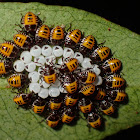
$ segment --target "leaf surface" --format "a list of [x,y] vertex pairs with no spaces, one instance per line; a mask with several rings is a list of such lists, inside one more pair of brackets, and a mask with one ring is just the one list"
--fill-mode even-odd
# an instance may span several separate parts
[[54,130],[48,127],[45,123],[38,123],[43,119],[31,111],[33,110],[27,110],[21,109],[17,110],[17,107],[13,101],[14,95],[8,87],[6,79],[0,79],[0,139],[3,140],[7,139],[10,140],[18,140],[16,139],[25,140],[35,140],[39,139],[44,140],[48,139],[51,140],[59,140],[63,139],[68,140],[79,140],[92,139],[97,140],[102,139],[107,136],[114,134],[121,130],[126,129],[140,123],[140,81],[139,83],[140,75],[139,73],[140,69],[140,36],[133,32],[125,28],[124,28],[94,14],[81,10],[69,7],[55,6],[48,6],[38,3],[0,3],[0,42],[3,42],[3,37],[7,40],[11,40],[13,36],[16,32],[14,29],[19,29],[14,25],[20,23],[21,15],[23,15],[29,11],[36,13],[42,13],[38,16],[45,21],[48,26],[54,25],[58,25],[65,24],[67,29],[72,22],[72,30],[77,28],[84,32],[85,36],[91,34],[97,39],[98,43],[102,43],[105,39],[106,41],[105,45],[109,47],[115,53],[114,56],[122,61],[123,65],[123,77],[126,79],[128,86],[126,89],[126,93],[128,94],[129,100],[128,104],[120,106],[118,110],[118,117],[114,118],[106,116],[104,116],[105,120],[105,129],[101,131],[92,128],[90,133],[88,130],[87,123],[83,119],[78,120],[76,125],[73,126],[65,125],[59,130]]

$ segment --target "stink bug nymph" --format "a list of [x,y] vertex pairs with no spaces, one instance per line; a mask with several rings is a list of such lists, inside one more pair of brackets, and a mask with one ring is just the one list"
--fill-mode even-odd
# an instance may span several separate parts
[[68,108],[64,108],[64,111],[62,115],[62,122],[64,123],[68,123],[72,122],[76,115],[76,109],[73,107],[66,107]]
[[60,120],[60,118],[58,112],[54,111],[50,113],[46,120],[47,125],[52,128],[55,128],[58,124]]
[[65,42],[65,46],[67,47],[71,47],[69,48],[75,49],[75,47],[79,42],[81,38],[82,34],[80,30],[78,29],[76,29],[71,31],[66,35]]
[[81,98],[83,99],[79,100],[78,106],[81,112],[83,113],[87,113],[91,112],[93,107],[92,108],[92,103],[90,99],[86,98]]
[[42,23],[42,22],[39,18],[39,17],[35,15],[35,14],[31,12],[27,12],[28,13],[24,14],[26,15],[21,18],[21,24],[25,25],[24,26],[24,28],[26,32],[31,34],[34,35],[37,29]]
[[104,100],[100,102],[100,106],[101,110],[104,114],[109,115],[113,114],[115,111],[115,107],[113,103],[108,100]]
[[59,45],[63,44],[65,34],[64,36],[64,30],[61,26],[57,26],[51,30],[50,36],[50,40],[52,45]]
[[78,64],[78,60],[75,58],[67,58],[63,61],[65,62],[62,64],[60,69],[58,70],[63,73],[64,72],[73,72],[76,68],[77,70]]
[[32,101],[32,96],[33,98],[32,93],[26,94],[28,93],[18,93],[13,99],[13,100],[16,104],[20,106],[28,104],[29,105]]
[[0,54],[5,58],[7,58],[14,59],[18,57],[19,50],[16,45],[12,42],[10,41],[11,42],[7,42],[0,44]]
[[112,75],[110,75],[105,78],[104,87],[105,85],[107,89],[122,89],[125,85],[125,81],[120,75],[116,74]]
[[119,72],[121,70],[122,64],[120,60],[115,58],[111,58],[107,60],[102,64],[101,68],[102,72],[105,72],[107,74],[111,74]]
[[78,84],[77,81],[74,76],[68,73],[66,74],[64,74],[60,80],[61,80],[62,84],[67,92],[72,94],[76,92],[78,88]]
[[106,95],[105,89],[101,88],[98,88],[98,92],[97,90],[95,98],[97,100],[103,100]]
[[52,97],[49,102],[49,106],[51,110],[57,110],[61,107],[62,101],[63,100],[59,97],[55,98],[57,97]]
[[39,97],[39,98],[34,101],[32,105],[32,110],[36,113],[38,114],[43,113],[43,112],[45,108],[46,103],[45,103],[44,99],[43,99]]
[[43,67],[41,72],[43,76],[45,82],[48,84],[54,83],[56,80],[56,75],[57,75],[53,67],[54,66],[47,65],[46,64],[44,69]]
[[12,61],[6,60],[1,60],[0,58],[0,76],[6,75],[13,71],[13,66],[11,62]]
[[29,81],[29,78],[28,80],[27,75],[18,73],[16,74],[12,74],[8,79],[8,81],[9,85],[15,88],[22,88],[28,85]]
[[80,42],[79,52],[84,55],[89,54],[90,51],[96,49],[97,48],[97,44],[95,38],[91,35],[87,36],[86,37],[82,39],[81,44]]
[[100,46],[102,47],[99,47],[92,52],[90,56],[90,59],[94,62],[99,63],[103,62],[107,59],[111,57],[111,51],[108,47],[104,46]]
[[92,112],[88,114],[87,120],[89,125],[94,128],[99,128],[101,125],[102,121],[101,120],[101,116],[98,114],[94,112]]
[[50,36],[50,28],[46,25],[41,25],[37,30],[35,36],[35,40],[36,44],[41,45],[47,44],[49,40]]
[[19,31],[19,33],[14,35],[13,37],[14,43],[20,48],[25,49],[29,49],[32,47],[34,40],[33,42],[33,38],[32,38],[28,35],[24,33],[20,33]]
[[95,86],[92,84],[88,84],[84,86],[79,90],[81,91],[78,91],[86,96],[92,95],[95,91]]
[[74,94],[67,94],[64,99],[64,102],[66,106],[73,106],[77,103],[78,99],[78,94],[76,93],[72,93]]
[[84,70],[86,71],[83,71],[77,74],[78,75],[78,79],[83,83],[88,84],[90,84],[94,82],[96,78],[96,74],[92,71],[88,70]]
[[107,94],[108,94],[113,101],[120,102],[124,101],[126,99],[127,95],[124,90],[108,90]]

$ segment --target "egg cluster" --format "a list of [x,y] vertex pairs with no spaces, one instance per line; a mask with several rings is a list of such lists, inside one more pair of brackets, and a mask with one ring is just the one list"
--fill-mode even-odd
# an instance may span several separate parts
[[[49,96],[48,95],[52,97],[56,97],[60,95],[60,91],[62,93],[67,93],[67,91],[62,87],[61,83],[57,78],[55,82],[50,84],[49,83],[44,81],[44,78],[43,78],[41,73],[45,64],[48,65],[52,65],[58,67],[62,65],[63,63],[62,57],[63,59],[68,58],[75,58],[77,59],[79,64],[81,64],[81,65],[83,69],[92,68],[92,71],[96,73],[96,81],[94,81],[94,85],[101,85],[102,83],[102,79],[100,75],[99,77],[100,71],[100,70],[98,67],[98,65],[93,65],[90,63],[91,59],[87,58],[83,58],[83,56],[81,53],[77,52],[73,53],[75,52],[70,48],[65,47],[63,51],[63,49],[61,46],[57,46],[43,45],[42,48],[37,45],[35,45],[29,50],[31,51],[23,51],[20,56],[20,59],[15,61],[13,65],[14,70],[17,72],[21,72],[25,71],[28,72],[28,78],[30,79],[31,83],[29,84],[29,88],[30,92],[32,92],[36,93],[42,98],[46,98]],[[79,67],[79,71],[81,68],[81,67]],[[57,66],[56,63],[56,59],[57,61]]]
[[91,35],[84,37],[81,31],[77,29],[69,31],[71,27],[65,31],[64,25],[51,28],[43,24],[39,17],[29,11],[21,20],[22,27],[20,24],[21,30],[13,37],[13,41],[8,41],[0,44],[0,52],[3,57],[0,61],[0,76],[6,76],[10,74],[8,78],[8,83],[17,94],[13,99],[14,102],[21,107],[31,109],[36,113],[44,117],[48,126],[54,128],[59,126],[58,124],[66,123],[68,124],[77,120],[81,117],[81,111],[84,115],[84,119],[87,120],[88,125],[94,128],[100,128],[103,123],[103,118],[101,114],[112,115],[116,112],[119,103],[126,101],[127,95],[125,92],[126,81],[121,77],[120,72],[122,68],[122,64],[120,60],[116,58],[111,58],[112,54],[110,48],[102,45],[105,43],[98,44],[95,38]]

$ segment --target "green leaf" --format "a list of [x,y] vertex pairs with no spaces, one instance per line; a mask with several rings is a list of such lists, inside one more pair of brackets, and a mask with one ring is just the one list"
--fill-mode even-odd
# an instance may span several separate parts
[[[41,13],[40,18],[45,20],[45,24],[50,25],[48,26],[65,24],[67,28],[71,22],[73,29],[77,28],[84,32],[86,36],[87,35],[92,34],[97,39],[98,43],[103,42],[105,39],[106,41],[105,45],[111,48],[112,52],[115,52],[114,56],[120,59],[123,64],[123,68],[122,72],[124,73],[123,77],[126,79],[128,86],[126,89],[129,98],[129,102],[125,105],[121,105],[118,111],[118,117],[114,118],[106,116],[104,116],[105,120],[105,128],[102,132],[95,129],[91,129],[91,132],[88,131],[87,124],[84,120],[78,120],[76,125],[73,126],[65,125],[59,130],[54,130],[48,127],[44,122],[40,124],[42,118],[32,112],[32,110],[27,110],[21,109],[17,110],[17,106],[15,104],[12,99],[14,95],[8,87],[6,79],[0,79],[0,139],[3,140],[7,139],[10,140],[18,140],[16,139],[25,140],[34,140],[39,139],[43,140],[47,139],[52,140],[67,139],[65,140],[92,139],[97,140],[116,133],[121,130],[126,129],[140,123],[140,81],[139,83],[140,75],[138,72],[140,71],[140,45],[140,36],[133,32],[125,28],[124,28],[94,14],[81,10],[69,7],[55,6],[48,6],[38,3],[0,3],[0,42],[3,42],[3,38],[8,40],[12,39],[13,34],[17,32],[13,29],[19,29],[14,25],[20,23],[21,15],[29,11],[33,12],[36,14],[40,12]],[[110,31],[108,30],[110,27]]]

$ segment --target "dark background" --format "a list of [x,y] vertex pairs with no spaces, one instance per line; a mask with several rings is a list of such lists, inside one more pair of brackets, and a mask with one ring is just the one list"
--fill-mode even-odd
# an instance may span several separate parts
[[[107,2],[107,0],[102,1],[104,2],[97,0],[99,1],[91,0],[63,0],[41,0],[43,1],[35,0],[34,1],[28,0],[25,0],[17,2],[39,2],[43,3],[47,5],[52,5],[71,6],[80,9],[82,9],[98,15],[104,18],[113,22],[129,29],[132,31],[137,33],[140,34],[140,18],[139,1],[132,0],[128,1],[121,1],[115,0]],[[140,125],[124,130],[116,134],[105,138],[104,140],[109,140],[128,139],[126,140],[133,139],[140,139],[140,134],[139,136],[140,130]],[[15,2],[18,0],[0,0],[0,1],[7,2]]]
[[140,27],[139,29],[140,24],[139,13],[140,15],[139,5],[139,1],[133,0],[125,1],[127,0],[122,1],[114,0],[110,1],[104,0],[83,0],[0,0],[0,2],[35,2],[39,2],[43,3],[47,5],[56,5],[67,6],[71,6],[76,8],[81,9],[94,13],[111,21],[115,23],[125,27],[139,34],[140,32]]

